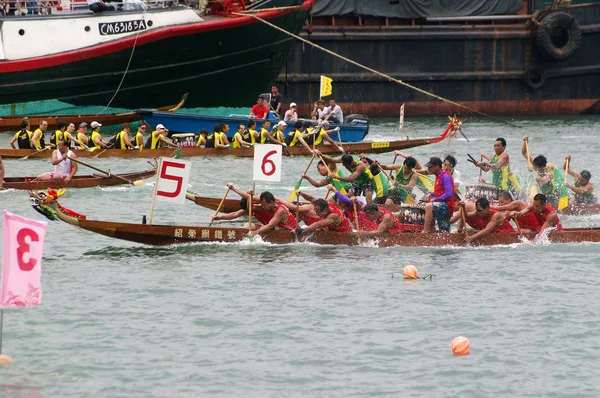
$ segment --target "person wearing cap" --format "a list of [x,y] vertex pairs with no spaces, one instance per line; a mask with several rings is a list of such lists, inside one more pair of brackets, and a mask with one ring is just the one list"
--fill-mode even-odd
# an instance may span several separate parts
[[324,109],[325,115],[325,120],[329,120],[330,122],[339,124],[343,123],[343,113],[340,106],[336,104],[335,98],[331,98],[329,102],[329,107]]
[[306,134],[305,140],[307,144],[312,145],[314,140],[314,145],[319,145],[323,144],[323,141],[327,141],[331,145],[339,152],[343,153],[343,151],[334,140],[329,137],[330,133],[339,131],[340,130],[339,126],[333,129],[329,129],[329,122],[324,119],[313,131],[312,129],[312,134]]
[[257,99],[257,103],[256,104],[252,106],[250,115],[249,116],[254,118],[265,119],[267,116],[269,111],[268,107],[264,104],[264,100],[260,95]]
[[164,125],[159,124],[156,126],[156,130],[153,131],[146,141],[144,147],[146,149],[158,149],[164,146],[175,148],[179,147],[171,141],[167,136],[168,131]]
[[424,197],[424,201],[428,202],[425,206],[425,211],[424,228],[422,232],[426,233],[430,232],[431,224],[434,218],[437,222],[439,230],[443,232],[450,232],[450,220],[455,208],[454,189],[454,182],[449,172],[443,168],[443,161],[438,157],[432,157],[424,166],[428,169],[428,173],[436,176],[433,193],[429,193]]
[[283,121],[279,121],[270,134],[268,131],[266,125],[266,120],[264,125],[263,123],[263,128],[260,134],[260,143],[263,144],[269,143],[283,145],[281,146],[286,146],[284,132],[288,124]]
[[[570,165],[571,155],[567,155],[565,158],[565,163],[562,169],[566,169],[568,174],[574,177],[575,181],[573,185],[564,182],[564,186],[571,190],[574,194],[575,206],[593,204],[597,203],[597,199],[594,192],[594,186],[590,181],[591,177],[591,173],[586,170],[579,172],[571,168]],[[567,161],[569,162],[568,169],[567,168]]]
[[45,120],[41,120],[38,128],[34,132],[31,140],[34,146],[34,148],[40,150],[45,148],[46,146],[44,138],[44,132],[47,130],[48,126],[48,122]]
[[292,102],[289,109],[285,112],[284,117],[284,121],[288,122],[289,121],[295,121],[298,119],[298,115],[296,111],[297,110],[297,106],[295,102]]
[[87,132],[87,128],[88,124],[85,122],[83,122],[79,124],[79,125],[76,136],[77,140],[84,145],[80,145],[79,149],[84,149],[88,147],[89,145],[89,138],[86,134]]
[[100,133],[100,127],[103,125],[95,121],[92,121],[90,125],[91,129],[92,127],[92,132],[90,136],[90,140],[92,145],[97,149],[106,149],[108,148],[108,144],[106,141],[102,140],[102,137]]

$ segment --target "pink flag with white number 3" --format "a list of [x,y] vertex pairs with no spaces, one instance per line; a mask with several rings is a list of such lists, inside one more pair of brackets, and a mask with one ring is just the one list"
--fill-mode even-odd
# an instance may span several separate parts
[[30,306],[40,304],[42,296],[41,281],[41,271],[44,240],[47,222],[33,220],[13,214],[5,210],[4,215],[3,248],[2,281],[2,289],[0,295],[0,307],[5,308]]

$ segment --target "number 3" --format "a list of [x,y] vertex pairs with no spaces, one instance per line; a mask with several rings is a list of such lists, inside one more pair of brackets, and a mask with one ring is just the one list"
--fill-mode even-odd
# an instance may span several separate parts
[[[277,151],[273,150],[268,152],[267,152],[262,161],[261,168],[262,173],[267,176],[270,176],[274,174],[276,170],[276,166],[274,162],[272,160],[268,159],[272,155],[277,153]],[[270,166],[270,170],[267,172],[265,167],[267,164]]]
[[30,253],[30,243],[26,243],[26,238],[29,237],[31,243],[39,241],[39,236],[36,231],[32,230],[28,228],[23,228],[18,231],[17,236],[17,241],[18,245],[17,250],[17,259],[19,268],[24,271],[30,271],[34,268],[37,263],[37,259],[30,257],[27,263],[24,259],[25,254]]

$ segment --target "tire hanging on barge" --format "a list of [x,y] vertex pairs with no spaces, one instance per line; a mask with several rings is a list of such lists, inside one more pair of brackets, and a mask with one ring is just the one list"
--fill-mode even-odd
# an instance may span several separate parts
[[582,35],[581,29],[574,17],[567,13],[563,12],[555,12],[545,17],[538,25],[536,36],[536,44],[542,53],[556,60],[561,61],[571,58],[581,45]]

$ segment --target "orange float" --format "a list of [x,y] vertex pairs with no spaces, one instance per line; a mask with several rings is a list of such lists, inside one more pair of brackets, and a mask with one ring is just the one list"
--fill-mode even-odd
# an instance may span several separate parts
[[418,279],[418,269],[413,265],[406,265],[403,270],[404,279]]
[[458,336],[452,341],[451,346],[452,351],[454,355],[468,355],[470,351],[470,342],[467,338],[462,336]]

